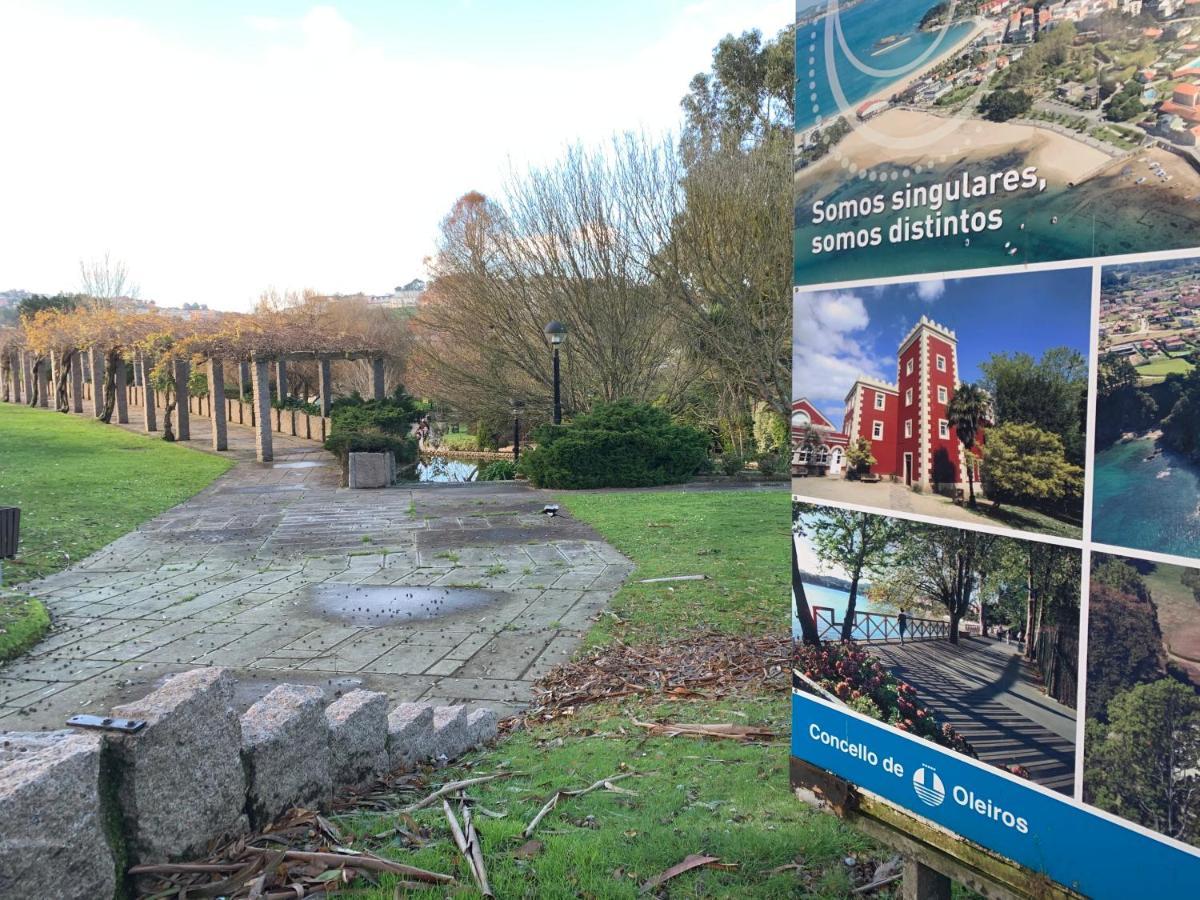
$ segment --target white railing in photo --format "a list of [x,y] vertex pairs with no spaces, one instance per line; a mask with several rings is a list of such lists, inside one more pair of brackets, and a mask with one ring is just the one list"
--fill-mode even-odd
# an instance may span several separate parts
[[[873,612],[856,612],[851,635],[853,640],[864,643],[900,641],[901,637],[898,615]],[[944,640],[949,638],[950,626],[948,621],[926,619],[907,615],[904,640]],[[843,623],[835,619],[835,609],[814,605],[813,612],[819,638],[823,640],[841,640]]]

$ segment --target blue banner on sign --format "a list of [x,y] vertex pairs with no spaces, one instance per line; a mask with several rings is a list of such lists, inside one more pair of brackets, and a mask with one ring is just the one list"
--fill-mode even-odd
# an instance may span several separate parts
[[1200,893],[1200,850],[1153,834],[992,767],[977,762],[809,694],[793,692],[792,755],[834,774],[1079,892],[1093,898],[1192,898]]

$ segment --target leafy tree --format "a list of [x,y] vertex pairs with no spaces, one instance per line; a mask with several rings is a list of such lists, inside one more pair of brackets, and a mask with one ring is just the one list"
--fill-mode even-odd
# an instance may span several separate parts
[[1003,503],[1031,504],[1035,506],[1074,507],[1083,494],[1083,469],[1068,462],[1064,457],[1062,440],[1056,435],[1031,425],[1005,424],[988,430],[982,477],[986,495],[998,506]]
[[863,437],[858,437],[848,449],[845,458],[851,475],[858,475],[868,473],[871,467],[878,462],[873,455],[870,441]]
[[994,409],[994,421],[999,424],[1030,424],[1061,437],[1068,461],[1078,465],[1083,463],[1086,449],[1085,432],[1088,367],[1084,356],[1069,347],[1055,347],[1045,351],[1038,360],[1025,353],[994,354],[980,367],[984,374],[981,386],[990,394]]
[[1200,602],[1200,570],[1189,568],[1185,568],[1181,574],[1181,583],[1186,587],[1193,591],[1193,595],[1197,602]]
[[[990,399],[978,385],[963,383],[955,390],[947,409],[947,417],[966,454],[972,455],[978,438],[982,432],[983,425],[990,412]],[[975,466],[969,460],[966,466],[968,477],[970,506],[976,506],[974,483]]]
[[895,538],[897,549],[894,563],[905,570],[919,593],[945,608],[950,618],[950,642],[958,643],[960,621],[969,612],[980,574],[990,571],[996,563],[996,553],[1002,546],[1002,539],[992,535],[972,531],[921,524],[907,523]]
[[889,558],[889,546],[897,534],[899,526],[892,520],[885,517],[827,507],[807,521],[814,548],[819,558],[828,563],[840,566],[849,574],[851,583],[841,634],[841,641],[852,641],[855,624],[856,606],[861,578],[868,569],[885,568]]
[[1163,647],[1163,638],[1149,590],[1137,572],[1120,559],[1098,555],[1093,566],[1089,604],[1087,705],[1092,715],[1102,719],[1109,701],[1119,692],[1135,684],[1152,681],[1166,674],[1166,657]]
[[798,555],[794,539],[805,534],[802,513],[806,506],[794,500],[792,521],[791,572],[793,611],[801,626],[802,643],[813,646],[819,646],[821,642],[811,607],[808,602],[802,575],[799,568]]
[[1085,800],[1177,840],[1200,844],[1200,698],[1191,687],[1171,679],[1160,679],[1150,683],[1137,685],[1113,697],[1106,707],[1108,725],[1089,721],[1085,757]]
[[986,119],[996,122],[1003,122],[1028,112],[1032,105],[1032,96],[1021,90],[1013,91],[997,90],[984,97],[979,106],[980,111]]
[[760,142],[771,132],[790,133],[793,126],[795,29],[789,26],[765,43],[759,30],[747,31],[738,36],[729,34],[720,40],[713,52],[711,71],[696,74],[691,80],[688,93],[681,102],[685,118],[682,145],[685,156],[693,160],[714,151],[722,145],[737,147]]
[[756,448],[760,454],[781,452],[787,448],[789,443],[788,433],[789,429],[787,420],[767,404],[759,400],[753,407],[753,432]]

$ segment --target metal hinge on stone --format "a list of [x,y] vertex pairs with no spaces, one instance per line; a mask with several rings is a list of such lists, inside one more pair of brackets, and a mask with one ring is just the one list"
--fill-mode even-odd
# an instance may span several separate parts
[[104,717],[93,715],[82,714],[73,716],[66,721],[68,726],[92,729],[118,731],[126,733],[135,733],[142,729],[146,724],[145,720]]

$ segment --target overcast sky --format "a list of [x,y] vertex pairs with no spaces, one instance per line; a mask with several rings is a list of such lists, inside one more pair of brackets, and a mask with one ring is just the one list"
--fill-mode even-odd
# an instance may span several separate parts
[[0,0],[0,288],[48,292],[79,289],[79,260],[109,253],[125,261],[143,296],[167,306],[199,301],[216,308],[245,309],[265,287],[381,293],[422,274],[439,222],[456,198],[471,188],[497,194],[510,165],[554,159],[569,141],[597,142],[622,129],[674,130],[690,76],[709,67],[713,45],[725,34],[756,27],[773,36],[794,14],[790,0],[612,0],[590,4],[552,0],[380,0],[327,4],[209,0],[187,4],[154,0]]

